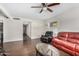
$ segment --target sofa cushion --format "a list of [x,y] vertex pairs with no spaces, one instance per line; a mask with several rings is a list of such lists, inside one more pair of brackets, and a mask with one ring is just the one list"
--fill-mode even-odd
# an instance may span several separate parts
[[53,41],[58,44],[65,47],[66,48],[70,49],[74,51],[75,49],[75,44],[64,40],[54,39]]
[[77,44],[76,43],[75,50],[75,51],[79,53],[79,45]]
[[59,32],[58,35],[58,37],[67,37],[68,35],[68,33],[66,32]]
[[79,40],[77,38],[76,43],[79,44]]
[[60,49],[61,49],[66,52],[72,55],[75,55],[75,51],[69,49],[64,47],[65,46],[62,46],[56,43],[53,43],[54,46]]
[[77,39],[69,38],[67,41],[77,44],[79,44],[79,40]]
[[69,32],[68,34],[68,38],[70,38],[79,39],[79,33],[73,32]]
[[79,56],[79,52],[75,52],[75,55],[78,56]]
[[63,37],[58,37],[58,39],[63,40],[67,40],[67,38]]

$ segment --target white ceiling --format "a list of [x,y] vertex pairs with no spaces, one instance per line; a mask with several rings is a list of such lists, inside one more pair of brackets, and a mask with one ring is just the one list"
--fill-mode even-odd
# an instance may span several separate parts
[[[58,16],[59,15],[65,11],[71,8],[77,4],[75,3],[62,3],[59,5],[51,7],[49,8],[53,10],[53,12],[51,13],[48,11],[44,11],[41,13],[39,13],[41,9],[42,8],[31,8],[31,6],[38,6],[42,4],[38,3],[0,3],[12,17],[20,17],[32,19],[39,20],[43,20],[48,19],[52,17]],[[78,3],[78,5],[79,5],[79,4]]]

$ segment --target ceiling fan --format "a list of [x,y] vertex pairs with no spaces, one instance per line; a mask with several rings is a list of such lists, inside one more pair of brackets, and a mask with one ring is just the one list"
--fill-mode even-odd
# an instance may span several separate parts
[[59,3],[50,3],[52,4],[45,3],[41,3],[41,6],[33,6],[30,8],[41,8],[40,13],[41,13],[45,10],[49,10],[47,11],[52,12],[54,11],[49,8],[50,7],[55,6],[61,4]]

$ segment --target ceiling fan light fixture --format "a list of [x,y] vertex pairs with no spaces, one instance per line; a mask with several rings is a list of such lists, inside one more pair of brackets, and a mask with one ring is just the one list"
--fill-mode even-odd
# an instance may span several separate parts
[[42,9],[46,11],[48,9],[45,7]]

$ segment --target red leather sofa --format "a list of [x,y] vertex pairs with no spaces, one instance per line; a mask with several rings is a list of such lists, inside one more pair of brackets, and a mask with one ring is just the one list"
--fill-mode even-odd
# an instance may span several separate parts
[[53,38],[52,41],[52,45],[70,54],[70,55],[79,56],[79,32],[59,32],[57,36],[58,37]]

